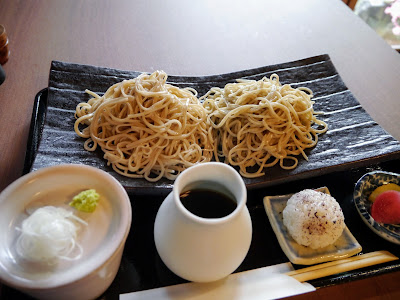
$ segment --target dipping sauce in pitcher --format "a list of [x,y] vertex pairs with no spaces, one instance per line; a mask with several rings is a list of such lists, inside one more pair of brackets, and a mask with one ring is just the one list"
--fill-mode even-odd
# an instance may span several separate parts
[[180,194],[180,198],[181,202],[186,209],[195,215],[204,218],[221,218],[229,215],[236,209],[237,205],[234,195],[223,186],[212,182],[205,182],[187,190]]

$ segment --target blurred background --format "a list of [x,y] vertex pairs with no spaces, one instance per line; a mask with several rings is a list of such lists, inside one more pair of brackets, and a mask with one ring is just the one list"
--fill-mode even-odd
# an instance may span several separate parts
[[357,15],[363,20],[383,38],[388,43],[396,50],[400,52],[400,0],[343,0],[354,12]]

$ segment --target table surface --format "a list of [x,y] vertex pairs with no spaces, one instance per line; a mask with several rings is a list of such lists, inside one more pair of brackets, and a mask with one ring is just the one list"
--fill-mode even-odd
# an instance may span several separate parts
[[[399,141],[400,139],[399,104],[400,86],[400,56],[340,0],[258,1],[254,0],[240,1],[132,1],[36,0],[0,0],[0,21],[5,27],[8,34],[11,53],[9,60],[3,67],[7,76],[0,88],[0,191],[22,174],[25,153],[34,97],[37,92],[47,86],[50,65],[52,60],[94,65],[119,69],[151,72],[160,69],[174,75],[212,75],[285,62],[322,54],[329,54],[343,80],[372,118]],[[400,298],[400,271],[320,289],[313,293],[294,297],[298,299],[338,298],[349,296],[392,299]]]

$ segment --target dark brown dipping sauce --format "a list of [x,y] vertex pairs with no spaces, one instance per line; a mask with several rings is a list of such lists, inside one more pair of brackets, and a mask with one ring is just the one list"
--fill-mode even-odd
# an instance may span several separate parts
[[230,214],[234,211],[237,206],[236,201],[232,198],[223,193],[216,191],[208,189],[194,189],[181,193],[180,198],[181,202],[186,209],[195,215],[204,218],[221,218],[226,216]]

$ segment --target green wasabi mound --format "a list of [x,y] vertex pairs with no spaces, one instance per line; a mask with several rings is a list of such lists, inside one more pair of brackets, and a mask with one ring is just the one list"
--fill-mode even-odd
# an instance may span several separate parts
[[100,196],[94,189],[90,189],[81,192],[77,195],[73,197],[73,200],[68,204],[71,206],[82,212],[94,212],[98,203]]

